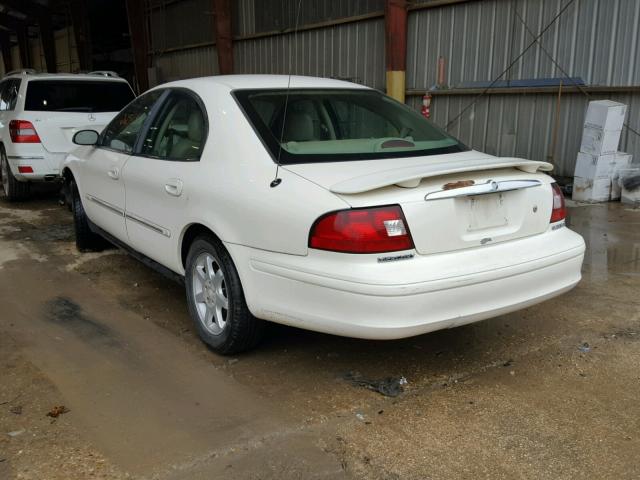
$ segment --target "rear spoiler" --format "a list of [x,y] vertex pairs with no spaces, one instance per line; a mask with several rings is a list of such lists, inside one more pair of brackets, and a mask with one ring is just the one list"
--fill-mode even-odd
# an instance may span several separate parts
[[527,160],[515,158],[490,158],[485,157],[471,160],[451,161],[443,161],[408,167],[386,170],[352,178],[335,184],[330,187],[330,191],[337,194],[357,194],[393,185],[405,188],[416,188],[422,179],[432,177],[457,173],[510,168],[515,168],[530,173],[541,171],[549,172],[553,170],[553,165],[547,162]]

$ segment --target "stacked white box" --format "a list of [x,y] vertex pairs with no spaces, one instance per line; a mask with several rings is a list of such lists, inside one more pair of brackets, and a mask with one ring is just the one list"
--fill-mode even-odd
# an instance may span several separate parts
[[595,155],[602,155],[611,154],[617,152],[620,140],[621,130],[609,131],[598,128],[585,126],[583,132],[580,151],[583,152]]
[[613,191],[613,195],[619,195],[618,191],[611,185],[616,171],[625,165],[627,159],[623,154],[618,152],[618,147],[627,109],[626,105],[608,100],[590,102],[586,114],[580,152],[577,159],[574,177],[573,199],[580,201],[609,201]]
[[574,175],[576,177],[591,179],[598,178],[609,178],[613,173],[616,163],[616,154],[596,155],[583,152],[578,153]]
[[584,124],[587,127],[591,127],[600,129],[604,131],[621,131],[623,127],[626,114],[627,105],[608,100],[600,100],[598,101],[593,101],[589,103]]
[[611,180],[609,177],[603,178],[594,178],[590,179],[575,177],[573,187],[572,199],[576,201],[591,202],[604,202],[609,200],[611,192]]
[[620,200],[621,198],[620,171],[625,170],[631,165],[632,159],[632,155],[627,153],[621,152],[617,152],[614,157],[615,157],[613,171],[611,177],[612,182],[611,191],[611,200]]
[[593,101],[589,103],[585,119],[581,147],[580,151],[597,155],[612,153],[617,152],[622,129],[624,124],[627,109],[626,105],[608,100],[602,100],[598,101]]

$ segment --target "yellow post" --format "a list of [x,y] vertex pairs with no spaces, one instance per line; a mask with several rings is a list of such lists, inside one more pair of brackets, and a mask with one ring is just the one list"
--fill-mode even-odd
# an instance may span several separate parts
[[406,71],[386,71],[386,88],[387,94],[398,101],[403,103],[405,102],[406,80]]

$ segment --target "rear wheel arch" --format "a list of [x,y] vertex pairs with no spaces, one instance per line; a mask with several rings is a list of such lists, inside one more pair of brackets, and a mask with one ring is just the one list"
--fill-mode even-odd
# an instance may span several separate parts
[[74,175],[69,167],[64,167],[61,175],[63,179],[60,194],[60,202],[62,205],[66,204],[70,212],[72,209],[72,184],[76,183]]
[[197,237],[205,235],[212,236],[222,246],[222,242],[219,236],[210,228],[200,223],[192,223],[186,227],[181,237],[180,246],[180,258],[183,268],[186,268],[186,262],[190,247]]

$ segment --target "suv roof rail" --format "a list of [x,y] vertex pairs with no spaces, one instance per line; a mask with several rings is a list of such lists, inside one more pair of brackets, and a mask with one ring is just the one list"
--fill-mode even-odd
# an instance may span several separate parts
[[118,73],[117,73],[113,71],[103,70],[99,70],[97,71],[92,71],[88,73],[91,75],[98,75],[108,77],[119,77]]
[[31,75],[39,73],[34,69],[30,68],[24,68],[22,69],[17,69],[6,73],[5,76],[7,76],[19,74],[26,74]]

